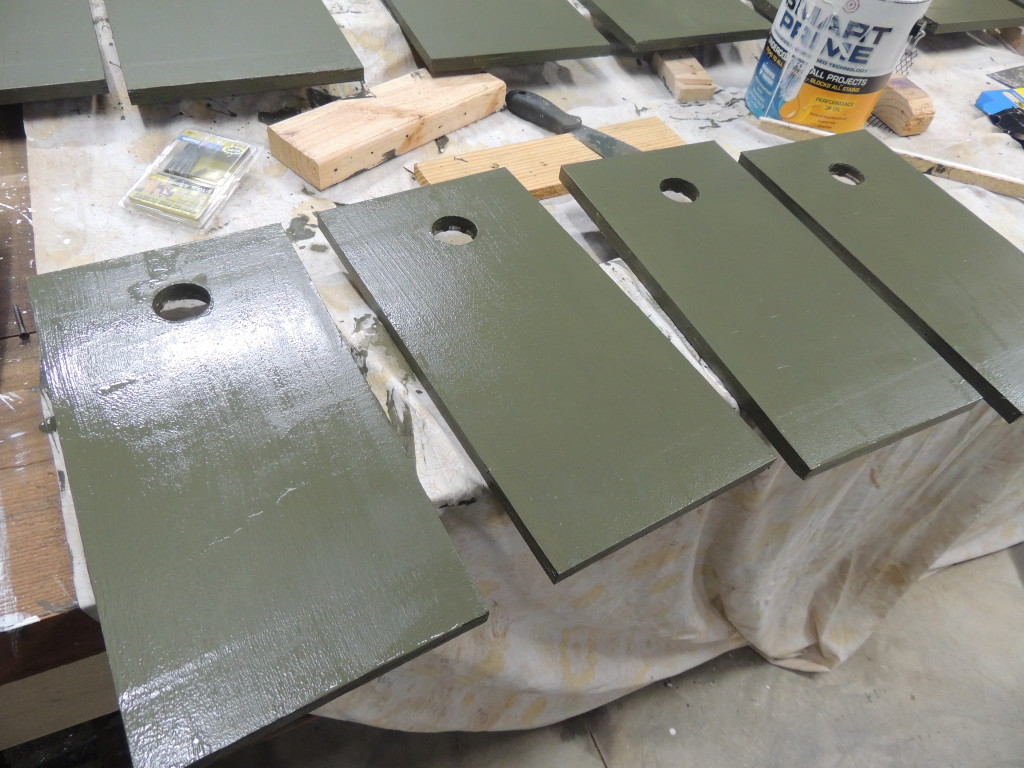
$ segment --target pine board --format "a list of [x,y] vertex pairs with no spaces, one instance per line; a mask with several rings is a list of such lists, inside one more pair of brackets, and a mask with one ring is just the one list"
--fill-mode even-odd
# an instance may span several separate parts
[[[168,768],[192,763],[295,716],[483,620],[485,611],[415,473],[279,226],[265,228],[41,275],[29,281],[41,334],[44,386],[51,397],[122,715],[136,768]],[[157,316],[152,305],[161,290],[182,283],[204,286],[213,298],[205,315],[173,323]]]
[[[830,253],[828,249],[714,142],[564,167],[565,185],[704,358],[728,385],[738,402],[798,474],[807,477],[875,449],[973,405],[978,395],[893,311]],[[671,200],[660,191],[665,179],[682,179],[697,188],[696,200],[688,203]]]
[[[1024,292],[1024,254],[870,134],[860,131],[744,153],[740,162],[798,216],[940,353],[1008,421],[1018,418],[1024,405]],[[837,182],[829,172],[836,163],[850,166],[863,176],[864,182],[856,186]]]
[[[552,579],[564,577],[769,465],[774,455],[532,196],[504,169],[318,213],[322,228],[358,286],[409,360]],[[432,234],[436,221],[461,216],[477,228],[477,238],[461,246],[439,242]]]
[[432,74],[476,71],[493,66],[510,66],[603,55],[610,52],[610,44],[592,25],[565,0],[517,0],[511,3],[497,0],[384,0],[412,46]]
[[321,0],[221,0],[166,2],[159,0],[105,0],[116,47],[131,101],[137,104],[244,93],[359,80],[364,76],[361,63]]
[[600,26],[606,29],[635,53],[652,53],[675,50],[695,45],[747,40],[767,37],[770,26],[759,14],[738,0],[677,0],[670,2],[663,0],[581,0]]
[[[434,184],[501,168],[507,168],[533,196],[541,200],[567,193],[558,177],[562,165],[599,159],[599,155],[568,133],[556,136],[494,148],[447,156],[416,164],[413,177],[422,185]],[[641,150],[650,150],[682,145],[684,141],[659,118],[652,117],[601,127],[600,130]]]
[[98,44],[88,0],[4,0],[0,5],[0,104],[89,96],[108,92]]

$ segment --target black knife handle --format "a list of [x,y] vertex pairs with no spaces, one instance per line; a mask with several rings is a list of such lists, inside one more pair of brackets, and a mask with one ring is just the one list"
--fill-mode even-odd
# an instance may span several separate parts
[[524,90],[509,90],[506,97],[506,105],[510,112],[555,134],[563,134],[582,126],[582,119],[577,116],[568,114],[551,102],[538,94]]

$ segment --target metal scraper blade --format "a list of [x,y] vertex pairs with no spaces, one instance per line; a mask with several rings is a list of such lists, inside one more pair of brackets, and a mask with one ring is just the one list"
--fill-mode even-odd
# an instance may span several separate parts
[[1000,83],[1012,88],[1019,88],[1024,87],[1024,66],[1017,66],[989,74],[988,76]]

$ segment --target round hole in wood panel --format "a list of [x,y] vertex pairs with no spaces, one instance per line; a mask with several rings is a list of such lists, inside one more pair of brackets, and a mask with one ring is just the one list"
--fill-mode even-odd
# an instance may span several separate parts
[[679,178],[666,178],[660,184],[660,191],[668,198],[676,202],[687,203],[696,201],[699,196],[699,191],[693,183]]
[[865,179],[863,173],[853,166],[845,163],[833,163],[829,168],[829,172],[833,178],[842,183],[853,186],[863,183]]
[[432,227],[432,233],[436,239],[447,244],[458,245],[463,245],[473,241],[478,235],[477,227],[473,222],[463,217],[455,216],[446,216],[435,221]]
[[160,317],[171,322],[179,322],[199,317],[209,309],[212,300],[209,291],[200,285],[192,283],[176,283],[161,289],[153,299],[153,310]]

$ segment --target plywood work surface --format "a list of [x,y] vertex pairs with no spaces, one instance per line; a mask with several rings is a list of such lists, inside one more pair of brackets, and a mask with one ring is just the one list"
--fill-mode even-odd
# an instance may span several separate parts
[[610,51],[610,44],[592,25],[565,0],[517,0],[513,3],[497,0],[384,0],[411,44],[433,74],[472,71],[494,66],[507,66],[603,55]]
[[649,53],[673,50],[692,45],[754,39],[766,37],[770,26],[759,14],[738,0],[677,0],[673,3],[662,0],[581,0],[598,22],[636,53]]
[[0,104],[86,96],[107,92],[107,87],[88,0],[5,0],[0,6]]
[[[539,200],[564,194],[566,191],[558,177],[562,165],[599,159],[599,155],[568,133],[556,136],[494,148],[446,156],[415,165],[414,176],[421,185],[433,184],[501,168],[507,168],[522,185]],[[682,145],[684,141],[658,117],[649,118],[601,127],[600,130],[641,150],[650,150]]]
[[[737,399],[800,476],[832,467],[956,413],[978,400],[976,393],[892,310],[829,252],[830,251],[713,141],[568,167],[562,171],[567,187],[702,355],[730,386]],[[693,202],[669,199],[660,188],[674,185],[689,192]]]
[[360,80],[364,76],[361,63],[321,0],[293,0],[285,4],[274,0],[213,0],[209,2],[163,2],[159,0],[107,0],[106,6],[129,96],[137,104]]
[[[432,393],[477,465],[507,502],[510,513],[552,579],[564,577],[765,467],[774,455],[585,253],[506,170],[498,170],[320,213],[321,225],[363,292]],[[455,216],[478,233],[470,243],[451,244],[438,241],[431,232],[451,220]]]
[[[909,322],[1009,421],[1017,417],[1024,406],[1024,306],[1019,299],[1024,292],[1024,254],[867,132],[860,131],[744,153],[740,161]],[[829,171],[834,168],[863,179],[858,185],[840,183]],[[912,236],[908,236],[907,223],[912,222]]]
[[[42,338],[44,387],[51,398],[120,706],[136,768],[164,768],[189,764],[308,709],[479,622],[486,612],[398,443],[280,227],[274,226],[34,277],[30,284]],[[207,290],[210,300],[204,314],[177,322],[157,316],[154,304],[174,285]]]

